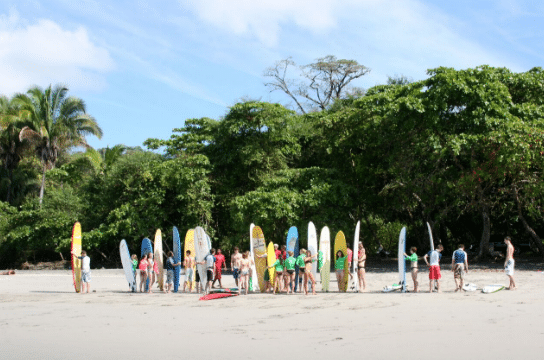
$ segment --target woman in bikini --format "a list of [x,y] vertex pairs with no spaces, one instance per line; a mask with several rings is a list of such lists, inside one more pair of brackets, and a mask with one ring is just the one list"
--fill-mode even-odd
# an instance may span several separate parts
[[310,250],[306,250],[306,256],[304,259],[305,267],[303,285],[305,295],[309,294],[308,293],[308,281],[311,280],[312,286],[312,294],[316,296],[315,289],[315,283],[316,283],[312,270],[312,264],[315,260],[316,262],[316,256],[318,255],[312,255]]
[[247,296],[249,287],[248,281],[249,283],[250,268],[251,264],[250,261],[248,257],[248,252],[244,252],[242,256],[242,260],[240,262],[240,276],[239,283],[240,287],[238,292],[240,295],[242,287],[243,288],[245,288],[245,293]]
[[359,289],[363,289],[360,291],[365,291],[366,287],[365,271],[366,261],[366,251],[364,247],[362,242],[359,242],[358,247],[358,273]]
[[153,253],[149,251],[147,259],[148,265],[148,269],[147,267],[148,272],[149,282],[148,293],[152,293],[152,287],[155,281],[155,275],[154,270],[153,272],[154,266]]
[[335,265],[336,275],[338,286],[339,291],[342,291],[342,283],[344,275],[344,268],[346,265],[347,256],[340,250],[336,253],[336,258]]

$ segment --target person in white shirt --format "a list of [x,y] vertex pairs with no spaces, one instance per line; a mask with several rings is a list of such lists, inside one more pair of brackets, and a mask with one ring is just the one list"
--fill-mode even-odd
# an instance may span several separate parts
[[[431,294],[433,291],[433,285],[436,281],[437,292],[440,293],[440,281],[441,277],[440,268],[439,262],[441,257],[441,252],[443,251],[443,247],[440,243],[435,250],[430,252],[424,256],[424,260],[429,267],[429,277],[430,283],[429,287]],[[428,259],[428,258],[430,258],[430,263]]]
[[[86,251],[82,251],[80,256],[75,256],[82,261],[81,267],[82,275],[81,282],[82,280],[82,285],[81,293],[89,293],[90,291],[91,274],[90,265],[90,258],[87,256]],[[75,255],[73,252],[71,254]],[[85,292],[85,288],[86,286],[86,290]]]
[[465,273],[468,273],[468,257],[464,249],[464,244],[459,244],[457,250],[453,252],[452,259],[452,272],[454,272],[454,278],[456,285],[456,292],[462,289],[463,286]]

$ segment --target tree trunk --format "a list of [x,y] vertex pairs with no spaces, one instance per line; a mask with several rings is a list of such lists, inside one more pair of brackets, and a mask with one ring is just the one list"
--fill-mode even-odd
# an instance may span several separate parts
[[535,231],[529,225],[524,217],[522,213],[521,203],[520,203],[518,191],[515,185],[512,185],[513,196],[517,206],[518,217],[519,217],[523,225],[525,230],[529,235],[531,241],[538,249],[541,255],[544,256],[544,246],[541,239]]
[[43,200],[45,185],[46,168],[46,164],[44,162],[43,167],[42,180],[40,190],[39,199],[39,203],[40,207],[41,207]]
[[486,256],[490,254],[489,246],[490,234],[490,228],[491,224],[490,223],[489,206],[486,204],[482,206],[483,229],[478,257],[479,260]]

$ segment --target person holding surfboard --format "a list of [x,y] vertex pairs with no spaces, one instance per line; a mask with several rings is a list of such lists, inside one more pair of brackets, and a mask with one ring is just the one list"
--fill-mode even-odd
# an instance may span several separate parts
[[308,281],[311,281],[312,293],[314,295],[316,295],[315,288],[316,281],[312,272],[312,263],[316,260],[317,254],[313,255],[312,254],[310,250],[306,250],[306,252],[304,260],[305,267],[303,284],[304,292],[305,295],[309,294],[308,293]]
[[366,273],[365,266],[366,268],[366,251],[364,247],[362,242],[358,242],[358,255],[357,259],[358,263],[357,265],[358,271],[358,275],[359,289],[363,289],[360,291],[365,291],[366,287],[366,281],[365,277]]
[[164,289],[165,293],[170,293],[172,289],[174,281],[174,272],[175,268],[181,265],[181,262],[175,263],[174,262],[174,253],[170,250],[167,255],[168,255],[167,261],[166,261],[165,265],[167,272],[167,277],[166,286]]
[[189,284],[189,292],[192,292],[192,288],[194,272],[193,267],[194,269],[195,263],[194,257],[191,256],[191,251],[187,249],[183,265],[185,269],[185,277],[184,281],[183,292],[185,292],[187,284]]
[[418,278],[417,280],[418,274],[418,261],[417,248],[415,247],[411,247],[410,251],[411,255],[404,254],[406,260],[410,261],[411,267],[411,275],[413,280],[414,288],[414,292],[418,292]]
[[[433,284],[436,283],[437,292],[440,293],[440,283],[441,275],[439,262],[441,257],[441,252],[443,251],[443,247],[440,243],[436,248],[436,249],[430,252],[424,256],[424,260],[429,267],[429,287],[431,294],[433,291]],[[430,258],[430,263],[428,259],[428,258]]]
[[196,264],[204,265],[205,263],[206,267],[207,282],[205,286],[205,289],[203,289],[204,293],[208,293],[212,286],[215,262],[215,250],[213,247],[210,252],[205,256],[203,261],[200,262],[196,262]]
[[339,291],[342,291],[342,283],[344,276],[344,268],[346,265],[347,259],[347,255],[343,255],[345,254],[340,250],[339,249],[335,255],[336,257],[335,265],[336,275],[338,286]]
[[278,289],[278,293],[282,291],[282,283],[283,277],[282,279],[284,269],[283,264],[283,263],[280,256],[275,262],[275,263],[268,267],[267,270],[270,269],[275,268],[276,275],[275,280],[273,292],[273,294],[276,294],[276,289]]
[[454,279],[456,286],[455,292],[463,289],[464,277],[465,273],[468,273],[468,257],[464,249],[464,244],[459,244],[457,250],[453,252],[452,259],[452,272],[454,272]]
[[517,288],[514,279],[514,268],[515,264],[513,256],[514,254],[514,248],[511,242],[511,239],[508,235],[504,240],[504,242],[507,246],[506,256],[505,263],[505,272],[508,277],[510,281],[509,285],[508,290],[516,290]]
[[153,253],[149,252],[147,257],[148,269],[147,267],[149,282],[148,293],[152,293],[152,287],[156,279],[156,276],[154,270],[155,263],[153,259]]
[[147,281],[147,271],[148,265],[147,258],[145,255],[140,261],[139,267],[140,273],[140,292],[144,292],[145,288],[145,285]]
[[[85,293],[85,283],[86,285],[86,292],[89,293],[90,291],[91,274],[90,263],[90,259],[87,255],[85,250],[81,251],[81,256],[77,256],[77,258],[81,260],[81,275],[82,273],[81,279],[82,285],[81,294]],[[73,252],[72,253],[73,255],[77,255]]]

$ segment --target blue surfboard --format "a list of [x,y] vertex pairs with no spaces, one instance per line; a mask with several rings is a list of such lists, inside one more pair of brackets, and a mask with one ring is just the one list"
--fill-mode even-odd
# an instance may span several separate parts
[[[153,253],[153,248],[150,239],[146,238],[145,237],[142,241],[141,250],[141,258],[143,258],[145,254],[146,257],[149,252]],[[148,291],[149,289],[149,281],[150,283],[149,276],[146,281],[145,291]]]
[[[181,246],[179,232],[176,226],[174,226],[173,229],[173,247],[174,259],[174,263],[180,263],[181,261]],[[176,266],[174,269],[174,292],[178,292],[180,280],[180,274],[181,266]]]
[[[286,245],[287,251],[292,251],[294,255],[295,258],[299,256],[299,240],[297,227],[293,226],[289,229],[286,240]],[[295,271],[296,275],[295,278],[294,291],[296,292],[298,285],[299,274],[299,270],[298,266],[295,266]]]

